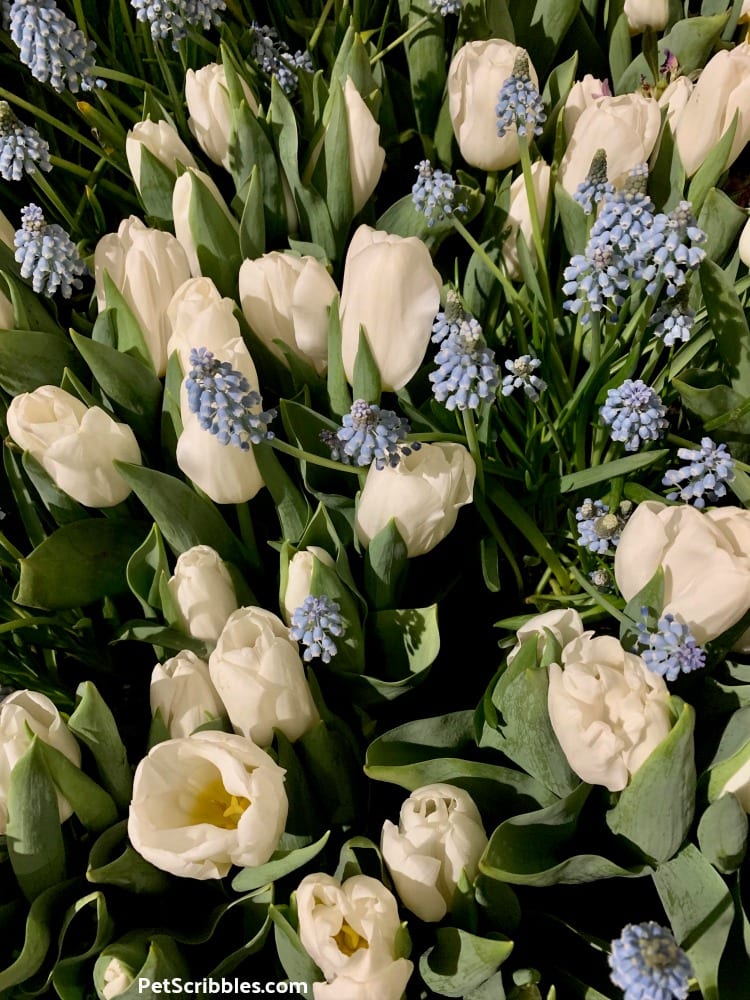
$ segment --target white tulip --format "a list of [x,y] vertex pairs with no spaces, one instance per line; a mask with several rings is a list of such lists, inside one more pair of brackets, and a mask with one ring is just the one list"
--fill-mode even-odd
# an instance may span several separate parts
[[168,581],[167,586],[179,613],[182,625],[191,636],[212,643],[217,639],[228,618],[238,605],[232,578],[224,562],[214,549],[206,545],[198,545],[187,550],[178,557],[173,575]]
[[424,358],[430,339],[434,318],[439,309],[441,280],[424,243],[416,237],[405,238],[379,231],[363,225],[354,234],[346,256],[341,301],[342,357],[347,378],[351,384],[359,342],[360,324],[364,326],[370,348],[379,370],[383,389],[396,390],[403,387],[416,372]]
[[380,178],[385,160],[385,150],[379,145],[380,128],[351,78],[347,76],[343,89],[344,102],[348,131],[348,150],[354,214],[359,213],[374,191]]
[[[209,278],[197,278],[187,282],[174,294],[167,311],[172,331],[167,353],[177,352],[185,376],[190,370],[190,354],[192,349],[206,348],[220,361],[225,361],[247,378],[251,388],[257,391],[258,379],[253,361],[241,337],[239,325],[233,314],[236,307],[234,301],[222,297]],[[200,427],[197,414],[190,412],[187,393],[183,380],[180,401],[183,430],[177,443],[176,460],[181,470],[216,503],[241,503],[253,498],[264,485],[252,449],[244,451],[237,447],[221,444],[214,435]]]
[[[509,276],[513,280],[521,280],[522,274],[519,262],[517,239],[520,231],[528,248],[532,263],[536,264],[536,249],[533,243],[533,233],[531,216],[524,176],[520,174],[511,185],[510,200],[506,225],[510,230],[502,245],[502,255],[504,264]],[[550,188],[551,168],[542,160],[537,160],[532,164],[531,173],[540,227],[543,228]]]
[[326,550],[318,546],[310,546],[298,552],[288,562],[286,585],[282,599],[282,614],[287,625],[291,624],[292,615],[297,608],[301,607],[304,601],[311,593],[312,578],[316,560],[330,568],[335,567],[335,562]]
[[296,892],[300,939],[304,948],[323,973],[326,983],[314,983],[313,993],[316,1000],[400,1000],[413,969],[411,961],[396,956],[396,941],[400,925],[396,899],[377,879],[362,875],[353,876],[342,883],[327,874],[317,873],[303,879]]
[[[461,47],[451,62],[448,77],[449,110],[455,136],[464,160],[473,166],[489,171],[504,170],[520,160],[520,149],[515,128],[510,129],[502,138],[497,136],[496,127],[497,116],[496,109],[498,94],[505,80],[512,75],[517,56],[526,51],[503,38],[469,42]],[[535,68],[529,63],[529,74],[534,85],[539,86]]]
[[244,260],[239,273],[239,291],[243,312],[250,326],[276,357],[285,361],[284,354],[274,341],[281,340],[296,353],[311,362],[319,373],[327,368],[328,346],[328,310],[337,292],[336,286],[325,267],[313,257],[273,251],[253,260]]
[[597,78],[590,74],[586,74],[582,80],[575,83],[568,94],[563,111],[564,128],[566,137],[570,139],[574,127],[583,112],[593,105],[602,97],[612,97],[608,81]]
[[694,88],[694,84],[690,78],[685,76],[681,76],[669,84],[658,99],[659,108],[667,108],[667,120],[674,135],[680,120]]
[[386,819],[382,829],[381,850],[398,893],[404,905],[424,921],[433,922],[441,920],[450,908],[461,873],[465,871],[469,881],[477,875],[479,860],[488,842],[479,812],[471,796],[465,790],[446,784],[433,784],[414,790],[401,807],[398,827]]
[[546,632],[551,632],[562,648],[584,633],[584,626],[579,613],[571,608],[552,610],[536,616],[524,624],[516,633],[517,640],[516,644],[506,657],[509,665],[520,650],[524,642],[532,636],[537,635],[537,652],[541,654],[546,638]]
[[196,185],[201,184],[207,188],[215,203],[215,210],[223,213],[235,230],[239,231],[239,224],[229,208],[215,183],[209,175],[197,169],[189,169],[177,179],[173,190],[172,205],[175,234],[186,254],[189,262],[191,274],[195,277],[202,275],[197,254],[196,241],[190,223],[190,204],[195,195]]
[[244,737],[213,731],[204,731],[190,736],[158,743],[139,764],[135,774],[128,824],[128,836],[134,848],[153,865],[174,875],[199,879],[223,878],[233,865],[253,867],[266,863],[276,849],[286,823],[288,803],[284,785],[284,771],[266,753]]
[[269,746],[273,739],[273,729],[278,729],[291,741],[295,741],[316,723],[319,718],[305,675],[297,644],[289,638],[289,630],[279,618],[270,612],[258,607],[239,608],[229,618],[209,659],[210,677],[225,706],[235,731],[248,737],[261,746]]
[[615,638],[607,636],[592,637],[592,633],[586,633],[565,646],[561,655],[561,664],[551,664],[549,670],[548,709],[552,727],[571,768],[583,781],[604,786],[612,792],[623,790],[632,776],[671,730],[668,690],[663,678],[649,669],[641,658],[625,651]]
[[211,681],[207,664],[190,651],[184,650],[162,663],[157,663],[152,672],[150,687],[150,704],[152,717],[159,712],[171,738],[178,738],[188,736],[205,723],[222,718],[225,714],[224,707]]
[[105,968],[103,974],[103,988],[101,994],[104,1000],[113,1000],[126,991],[134,980],[133,972],[118,958],[112,957]]
[[648,28],[658,31],[665,29],[669,16],[669,0],[625,0],[624,11],[628,26],[631,35],[642,33]]
[[572,196],[578,186],[587,176],[595,154],[600,147],[606,152],[608,180],[616,187],[622,186],[631,168],[649,159],[661,129],[661,116],[657,101],[634,94],[624,94],[617,97],[601,97],[582,112],[568,138],[568,144],[560,165],[558,178],[564,189]]
[[[225,68],[222,64],[211,63],[196,71],[188,68],[185,81],[185,97],[189,113],[188,126],[204,152],[214,162],[229,170],[229,146],[232,124],[232,114]],[[248,108],[253,115],[257,115],[259,108],[254,95],[245,81],[238,77]]]
[[[19,690],[6,697],[0,704],[0,835],[5,835],[8,822],[8,798],[11,774],[17,762],[29,749],[32,735],[36,734],[42,741],[59,751],[76,766],[80,768],[81,758],[79,745],[62,719],[57,709],[48,697],[40,693],[28,690]],[[57,799],[60,823],[72,815],[72,808],[67,800],[57,791]]]
[[59,489],[84,506],[104,508],[116,506],[128,496],[131,489],[112,463],[116,460],[140,465],[141,459],[138,443],[130,427],[117,422],[100,407],[87,408],[80,400],[56,386],[41,386],[32,392],[21,394],[12,399],[7,412],[8,432],[15,442],[40,463]]
[[[750,511],[734,507],[724,507],[702,512],[689,505],[669,506],[656,501],[646,501],[639,504],[623,530],[615,555],[615,578],[622,595],[628,600],[640,591],[660,567],[664,570],[664,614],[670,613],[689,627],[699,646],[716,638],[739,621],[750,607]],[[735,648],[750,651],[750,631],[740,638]]]
[[408,556],[413,557],[429,552],[450,533],[456,522],[459,509],[472,501],[476,467],[467,449],[457,443],[437,443],[425,445],[401,459],[397,466],[378,470],[373,462],[368,472],[356,511],[355,526],[360,541],[366,545],[393,519],[406,545]]
[[744,225],[739,241],[738,248],[740,258],[746,267],[750,268],[750,218]]
[[195,159],[173,127],[163,119],[157,122],[147,120],[135,124],[126,136],[125,150],[130,171],[137,188],[141,189],[141,165],[142,151],[144,147],[171,172],[176,176],[178,164],[187,167],[198,168]]
[[169,233],[148,228],[136,217],[132,216],[121,222],[116,234],[109,234],[98,242],[95,252],[95,278],[98,309],[101,313],[106,307],[104,276],[105,269],[130,307],[139,323],[156,372],[160,376],[166,373],[167,347],[170,331],[166,310],[173,295],[182,284],[190,278],[190,268],[186,254],[178,240]]

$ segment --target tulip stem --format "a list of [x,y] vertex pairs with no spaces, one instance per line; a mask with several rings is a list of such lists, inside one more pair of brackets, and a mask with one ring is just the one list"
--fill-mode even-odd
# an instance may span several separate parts
[[507,559],[515,578],[519,592],[523,592],[524,587],[522,574],[514,555],[508,543],[496,523],[489,508],[481,494],[477,493],[474,497],[474,503],[479,514],[499,548]]
[[396,39],[387,46],[372,57],[370,61],[370,66],[373,66],[390,52],[400,45],[424,26],[432,21],[431,15],[425,15],[413,24]]
[[595,587],[591,583],[572,562],[569,567],[569,571],[573,577],[588,594],[593,597],[597,604],[604,610],[615,618],[621,623],[625,623],[631,620],[625,615]]
[[463,424],[469,451],[476,465],[476,471],[477,481],[480,491],[484,493],[485,484],[484,479],[484,473],[477,432],[476,425],[473,414],[470,410],[466,409],[462,411]]
[[554,315],[550,283],[547,268],[546,253],[542,236],[542,230],[533,178],[528,142],[525,136],[518,137],[521,158],[521,162],[532,230],[532,239],[536,251],[538,272],[541,278],[542,291],[548,316],[551,322]]
[[329,13],[333,6],[334,0],[327,0],[312,35],[311,36],[307,47],[310,52],[314,51],[315,47],[324,28]]
[[7,538],[3,533],[0,533],[0,545],[14,560],[19,561],[23,559],[23,555]]
[[343,464],[302,450],[285,442],[281,441],[277,438],[273,438],[268,442],[270,446],[283,453],[302,461],[341,472],[357,475],[362,471],[359,467]]
[[262,566],[258,550],[256,538],[248,503],[244,502],[235,505],[240,531],[241,538],[248,554],[248,561],[251,567],[255,570],[260,570]]

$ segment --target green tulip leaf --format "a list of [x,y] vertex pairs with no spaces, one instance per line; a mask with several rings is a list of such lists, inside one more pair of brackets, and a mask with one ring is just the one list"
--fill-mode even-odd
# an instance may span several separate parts
[[15,329],[17,330],[0,330],[0,387],[12,396],[33,391],[43,385],[59,385],[66,367],[82,375],[84,370],[79,356],[69,341],[59,334],[44,331]]
[[265,223],[263,211],[263,199],[262,180],[259,168],[256,164],[252,169],[241,219],[239,232],[240,250],[243,259],[255,259],[261,256],[265,250]]
[[242,259],[239,237],[239,227],[235,219],[228,217],[223,207],[216,202],[216,197],[200,177],[191,172],[190,177],[191,186],[188,211],[188,222],[202,274],[212,279],[222,296],[232,298],[236,297],[238,275]]
[[141,144],[140,176],[136,185],[145,210],[150,217],[158,222],[167,223],[171,222],[173,218],[172,203],[174,186],[176,178],[174,173],[153,154],[144,143]]
[[492,938],[481,937],[453,927],[440,927],[435,933],[436,943],[421,956],[419,963],[420,975],[429,988],[442,996],[455,997],[464,997],[491,977],[509,956],[513,948],[513,942],[502,937]]
[[374,607],[378,609],[386,609],[398,603],[398,597],[404,583],[409,559],[406,544],[398,529],[395,519],[391,519],[371,540],[367,548],[365,558],[365,587]]
[[13,987],[27,983],[41,967],[47,955],[52,939],[53,920],[61,907],[66,905],[73,890],[80,888],[80,879],[72,879],[52,886],[39,894],[32,902],[25,921],[23,944],[17,957],[6,967],[0,971],[0,994],[4,994]]
[[697,832],[701,852],[721,873],[728,873],[736,870],[742,862],[747,852],[748,833],[748,817],[738,799],[733,794],[726,794],[710,804],[700,819]]
[[235,891],[244,892],[251,891],[278,880],[302,867],[314,858],[324,849],[331,832],[327,831],[319,840],[309,846],[289,851],[276,851],[268,862],[254,868],[244,868],[232,881],[232,887]]
[[120,809],[127,809],[132,796],[132,777],[125,747],[121,739],[114,717],[93,683],[85,680],[78,687],[76,692],[78,703],[68,722],[69,728],[80,741],[85,744],[92,754],[104,787]]
[[154,894],[164,893],[169,885],[169,878],[165,873],[151,864],[133,849],[127,841],[127,820],[123,820],[103,832],[91,848],[86,876],[87,881],[95,884],[119,886],[133,893]]
[[746,399],[750,393],[750,331],[743,307],[735,290],[733,282],[717,264],[710,260],[704,260],[700,268],[700,283],[712,331],[733,389]]

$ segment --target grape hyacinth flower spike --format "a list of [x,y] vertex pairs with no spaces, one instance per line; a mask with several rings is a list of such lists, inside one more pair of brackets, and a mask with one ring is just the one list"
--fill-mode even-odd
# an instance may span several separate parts
[[302,70],[311,74],[314,69],[309,52],[299,50],[292,54],[285,41],[279,38],[277,31],[273,28],[253,22],[252,26],[254,37],[251,53],[258,66],[269,76],[275,78],[287,96],[292,98],[298,87],[297,71]]
[[659,440],[667,429],[666,408],[656,393],[641,380],[626,379],[620,386],[609,390],[604,404],[599,411],[603,421],[610,429],[610,436],[613,441],[624,443],[626,451],[636,452],[646,442]]
[[324,595],[318,596],[308,595],[301,606],[295,609],[291,618],[290,637],[304,646],[303,658],[306,663],[318,657],[327,665],[338,652],[334,639],[344,635],[345,629],[338,603]]
[[434,226],[435,222],[440,222],[454,213],[459,214],[467,210],[465,205],[454,203],[456,183],[451,174],[438,169],[434,169],[428,160],[422,160],[415,168],[418,172],[417,180],[412,187],[412,199],[415,209],[427,218],[429,227]]
[[344,415],[341,426],[334,432],[321,432],[321,438],[331,450],[332,460],[367,468],[374,460],[377,469],[382,470],[387,466],[396,467],[402,458],[421,448],[420,442],[404,443],[410,428],[408,421],[389,410],[383,410],[375,404],[369,404],[363,399],[358,399],[353,404],[349,413]]
[[629,501],[622,502],[616,512],[611,511],[608,505],[598,500],[594,501],[587,497],[577,509],[575,515],[578,531],[577,544],[599,555],[610,554],[610,549],[617,547],[623,527],[632,507]]
[[734,463],[724,443],[716,444],[710,437],[702,437],[700,449],[679,448],[678,457],[690,463],[677,470],[668,469],[662,481],[663,485],[681,487],[667,494],[667,500],[682,500],[692,504],[699,509],[705,507],[707,499],[713,501],[726,496],[726,484],[734,478]]
[[86,266],[80,257],[77,248],[63,228],[56,224],[47,224],[41,209],[34,204],[28,204],[21,212],[22,227],[15,234],[15,259],[21,266],[21,276],[32,280],[33,291],[51,297],[59,290],[64,298],[70,298],[74,290],[83,287],[80,277],[88,272]]
[[165,40],[171,36],[173,49],[177,50],[179,41],[187,36],[190,29],[205,32],[221,24],[221,14],[226,8],[225,0],[161,0],[157,4],[151,0],[131,0],[131,4],[135,10],[137,19],[150,25],[151,37],[155,40],[160,39]]
[[593,214],[594,206],[599,204],[604,198],[611,198],[614,193],[614,188],[607,180],[607,164],[606,151],[600,147],[594,155],[587,176],[578,186],[573,196],[574,200],[581,205],[586,215]]
[[498,95],[498,103],[496,107],[497,125],[497,134],[501,139],[514,126],[518,136],[529,139],[542,134],[542,125],[546,117],[540,95],[530,76],[529,58],[526,52],[521,51],[516,57],[512,73],[503,83]]
[[450,14],[460,14],[463,4],[463,0],[430,0],[430,5],[433,10],[438,12],[443,18]]
[[546,382],[534,373],[541,365],[541,360],[526,354],[513,360],[505,360],[505,368],[511,373],[503,377],[502,394],[509,397],[516,389],[522,388],[527,397],[533,402],[539,401],[540,393],[548,388]]
[[33,127],[22,124],[15,115],[6,101],[0,101],[0,177],[6,181],[19,181],[25,173],[30,174],[37,170],[48,171],[52,169],[49,154],[49,147],[47,143]]
[[650,670],[661,675],[668,681],[674,681],[682,673],[690,673],[705,666],[706,658],[705,652],[697,643],[692,633],[687,625],[676,620],[674,614],[668,613],[659,618],[656,632],[651,632],[648,627],[649,609],[643,606],[641,613],[643,620],[637,624],[637,644],[641,649],[640,656]]
[[440,343],[440,347],[435,357],[436,370],[429,374],[435,398],[449,410],[477,410],[483,400],[493,398],[499,382],[499,372],[494,353],[485,343],[481,327],[477,320],[461,311],[461,320],[449,325],[447,332],[443,333],[442,323],[431,339]]
[[7,15],[7,27],[13,41],[19,48],[21,62],[28,67],[33,77],[42,83],[49,83],[56,92],[61,92],[67,87],[72,93],[105,86],[105,82],[96,76],[93,54],[95,43],[86,39],[83,33],[57,6],[53,0],[16,0],[7,7],[3,5]]
[[614,984],[624,991],[624,1000],[684,1000],[688,997],[689,981],[693,973],[691,963],[683,949],[679,947],[671,932],[653,921],[635,925],[629,924],[623,930],[620,938],[613,941],[609,962],[611,970],[610,978]]

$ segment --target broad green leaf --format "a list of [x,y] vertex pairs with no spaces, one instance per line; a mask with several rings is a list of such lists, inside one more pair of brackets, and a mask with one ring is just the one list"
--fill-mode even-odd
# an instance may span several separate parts
[[[46,985],[51,982],[61,1000],[78,1000],[88,987],[90,980],[89,960],[94,958],[111,938],[114,927],[114,923],[109,914],[106,899],[103,893],[96,891],[79,898],[66,912],[58,937],[58,951],[57,960]],[[67,953],[71,947],[77,950],[72,954]]]
[[147,214],[156,220],[163,223],[173,221],[172,201],[173,191],[176,178],[174,173],[154,155],[150,151],[145,144],[141,142],[140,147],[141,156],[140,167],[140,175],[137,185],[139,195]]
[[372,351],[365,328],[360,325],[358,347],[354,364],[352,393],[355,399],[363,399],[367,402],[377,404],[380,400],[382,382],[380,372]]
[[239,247],[243,259],[255,259],[261,256],[265,250],[265,228],[262,181],[259,169],[256,164],[252,170],[247,188],[247,194],[240,224],[239,237]]
[[132,778],[125,748],[112,713],[91,681],[83,681],[77,688],[78,703],[68,722],[68,726],[77,738],[88,747],[94,757],[103,785],[121,809],[127,809],[132,796]]
[[57,749],[41,741],[40,750],[45,766],[60,793],[70,804],[74,812],[83,825],[95,832],[100,832],[117,821],[117,809],[113,799],[82,770]]
[[0,387],[12,396],[32,391],[43,385],[59,385],[66,367],[82,375],[84,371],[81,361],[71,343],[60,334],[33,330],[0,330]]
[[52,515],[59,525],[81,520],[89,516],[90,511],[74,500],[57,486],[43,467],[29,452],[24,452],[22,456],[22,463],[24,470],[37,491],[42,502]]
[[169,568],[163,540],[158,525],[154,524],[143,543],[133,553],[126,567],[126,578],[131,592],[137,597],[147,616],[153,615],[153,609],[161,609],[160,590],[160,578],[165,575],[169,576]]
[[352,404],[352,398],[343,366],[341,343],[342,339],[339,308],[339,297],[335,296],[329,309],[327,389],[330,406],[333,414],[340,417],[349,412]]
[[244,868],[232,879],[232,887],[235,891],[242,892],[251,891],[281,878],[302,867],[318,855],[325,846],[331,833],[327,831],[319,840],[305,847],[289,851],[276,851],[268,862],[254,868]]
[[736,246],[737,238],[747,219],[747,215],[725,194],[717,188],[711,188],[707,194],[697,219],[699,228],[705,232],[707,237],[706,241],[702,246],[710,260],[720,263]]
[[297,542],[302,535],[309,518],[309,506],[304,496],[287,473],[270,445],[261,444],[252,448],[261,476],[273,499],[278,516],[283,538],[293,543]]
[[0,993],[4,993],[12,987],[25,983],[40,969],[47,954],[52,938],[52,921],[55,913],[71,895],[72,891],[80,886],[79,878],[60,883],[56,883],[36,897],[32,903],[25,921],[25,931],[23,945],[19,955],[6,967],[0,973]]
[[[669,32],[662,36],[658,44],[659,62],[663,62],[665,50],[672,52],[678,60],[681,72],[686,75],[703,68],[723,30],[727,20],[727,13],[704,17],[692,17],[679,20]],[[615,74],[616,85],[615,93],[620,94],[637,90],[642,75],[648,75],[648,68],[644,55],[639,55],[619,77]],[[627,32],[627,21],[624,28]]]
[[582,253],[586,244],[588,228],[587,218],[582,208],[558,182],[555,186],[555,201],[561,224],[566,247],[571,256]]
[[704,260],[700,268],[700,282],[712,331],[733,388],[744,397],[750,396],[750,329],[741,303],[732,283],[719,266],[711,260]]
[[610,482],[619,477],[626,477],[641,469],[660,462],[670,453],[667,449],[657,449],[627,456],[619,459],[563,476],[560,480],[559,491],[565,493],[587,489],[591,486],[603,482]]
[[709,192],[719,180],[725,169],[733,143],[739,119],[739,111],[737,111],[729,126],[719,141],[713,148],[694,175],[689,186],[687,198],[692,204],[693,213],[697,215],[701,212],[704,201]]
[[391,519],[386,526],[373,537],[368,546],[365,557],[365,587],[375,608],[380,609],[391,607],[398,602],[398,597],[404,581],[408,563],[408,554],[406,545],[399,531],[395,520]]
[[[98,319],[106,319],[111,325],[115,338],[115,343],[111,345],[124,354],[133,355],[138,358],[153,371],[153,362],[144,337],[140,324],[133,311],[105,268],[102,275],[106,308]],[[92,335],[96,340],[96,324]]]
[[189,198],[188,221],[202,275],[212,278],[222,296],[236,298],[239,269],[242,262],[239,239],[239,226],[234,218],[227,215],[222,205],[218,204],[214,195],[203,181],[194,173],[190,173],[191,188]]
[[710,804],[701,817],[697,832],[700,849],[703,856],[722,873],[727,873],[737,870],[746,855],[748,836],[748,817],[738,799],[733,794],[726,794]]
[[276,949],[278,957],[288,978],[293,982],[307,984],[307,994],[313,995],[313,983],[323,981],[323,975],[303,947],[296,929],[287,918],[290,914],[287,907],[277,907],[273,905],[269,908],[269,913],[274,924],[274,933]]
[[44,306],[44,299],[32,291],[31,287],[5,267],[17,268],[12,251],[7,249],[8,258],[6,262],[0,255],[0,275],[4,280],[13,309],[15,326],[20,330],[50,333],[63,337],[63,331]]
[[168,875],[148,862],[129,845],[127,838],[127,820],[123,820],[103,832],[93,845],[90,852],[86,874],[87,881],[94,884],[119,886],[130,893],[143,894],[160,894],[166,892],[169,886],[169,879]]
[[642,620],[642,607],[653,609],[657,614],[661,614],[664,606],[664,571],[660,565],[650,580],[627,603],[623,611],[624,619],[621,623],[620,634],[621,639],[629,632],[635,632],[635,624]]
[[[416,236],[424,242],[433,254],[444,239],[455,231],[450,215],[439,221],[433,220],[432,226],[425,215],[416,209],[411,195],[407,195],[392,204],[378,219],[375,227],[379,230],[404,237]],[[465,206],[465,210],[456,212],[456,217],[465,225],[472,221],[480,212],[484,203],[484,196],[478,190],[459,184],[454,188],[454,206]]]
[[501,937],[494,938],[480,937],[454,927],[440,927],[435,934],[435,943],[420,957],[419,964],[420,975],[429,988],[442,996],[455,997],[465,997],[491,977],[509,956],[513,948],[513,942]]
[[342,83],[334,79],[330,83],[329,97],[323,112],[323,125],[325,129],[322,159],[317,163],[323,174],[323,184],[322,189],[331,220],[339,256],[343,250],[346,237],[354,212],[353,196],[349,155],[349,128]]
[[429,20],[410,36],[404,46],[409,72],[409,79],[413,105],[419,131],[423,134],[430,136],[434,133],[440,109],[446,77],[445,21],[426,0],[413,0],[408,6],[408,16],[404,26],[407,31],[428,14]]
[[517,44],[525,48],[531,55],[534,66],[541,79],[545,78],[554,61],[555,56],[563,40],[574,21],[579,9],[581,0],[537,0],[532,4],[522,0],[508,0],[508,7],[512,18]]

